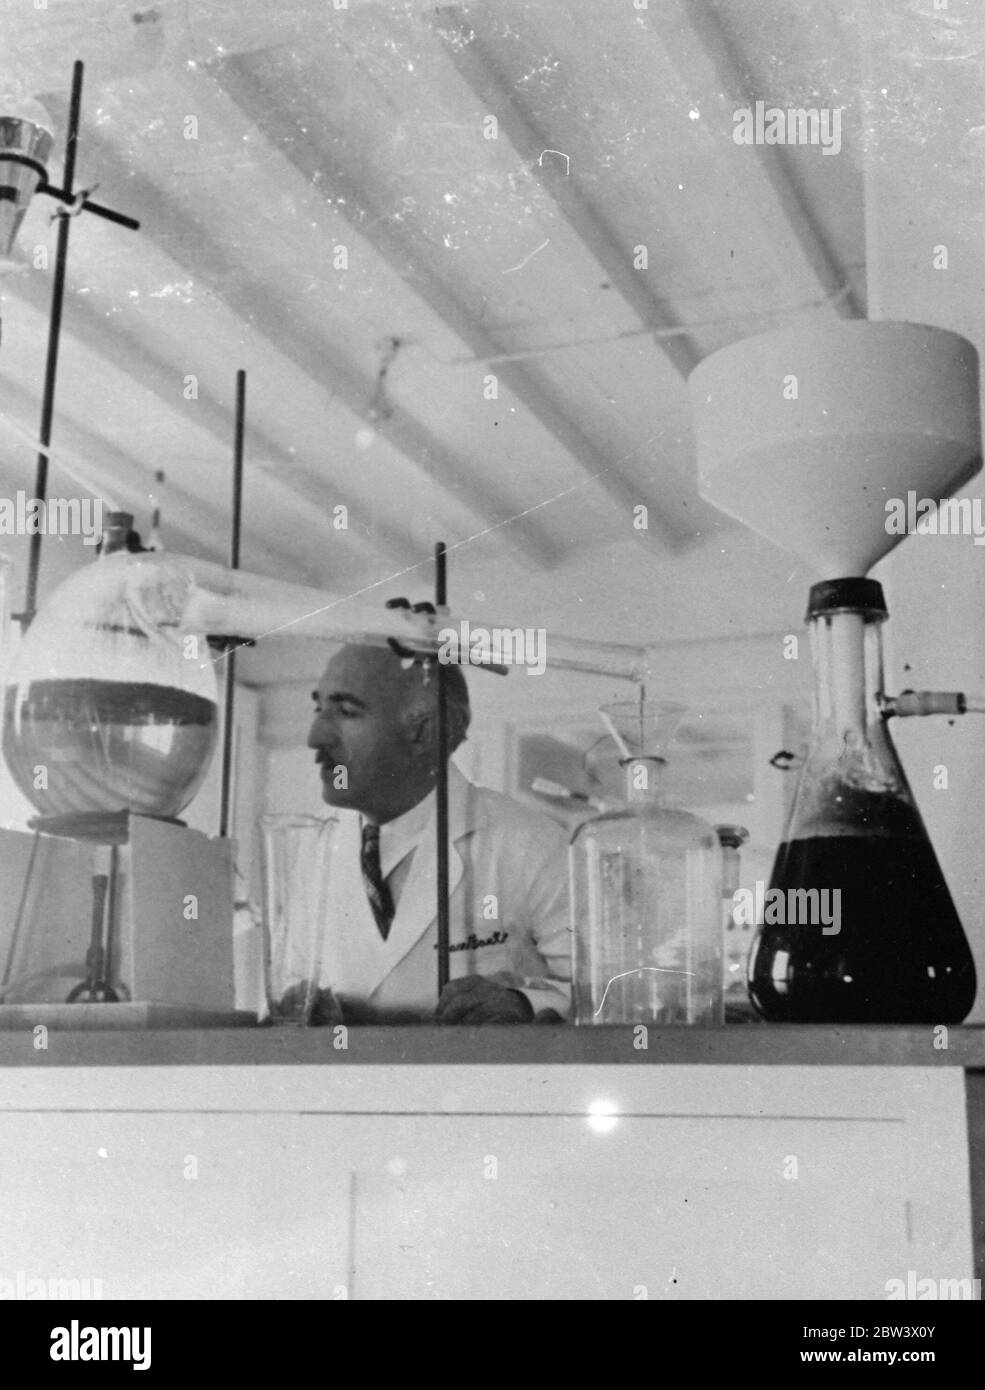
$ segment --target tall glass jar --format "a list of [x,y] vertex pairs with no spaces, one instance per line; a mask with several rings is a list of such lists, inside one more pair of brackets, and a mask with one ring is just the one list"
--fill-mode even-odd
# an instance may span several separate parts
[[661,753],[684,710],[678,707],[631,704],[605,707],[619,734],[625,778],[625,802],[580,825],[570,846],[574,1016],[578,1024],[722,1025],[723,1019],[721,903],[722,859],[718,838],[710,825],[690,813],[661,804],[660,775],[666,761]]

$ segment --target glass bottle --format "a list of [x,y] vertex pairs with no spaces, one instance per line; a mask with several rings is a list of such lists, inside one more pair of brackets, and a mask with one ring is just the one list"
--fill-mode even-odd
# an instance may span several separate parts
[[684,711],[680,706],[634,704],[605,707],[620,736],[626,787],[626,803],[583,823],[575,832],[570,846],[574,1016],[578,1024],[720,1025],[723,1021],[721,904],[721,849],[713,828],[694,815],[661,804],[659,782],[665,760],[661,753]]
[[809,608],[815,689],[813,737],[758,919],[761,923],[750,955],[749,994],[764,1017],[777,1021],[868,1023],[937,1023],[961,1021],[973,1005],[976,983],[972,956],[948,888],[889,734],[882,706],[883,682],[881,623],[888,617],[881,586],[871,579],[853,578],[821,582],[811,588]]

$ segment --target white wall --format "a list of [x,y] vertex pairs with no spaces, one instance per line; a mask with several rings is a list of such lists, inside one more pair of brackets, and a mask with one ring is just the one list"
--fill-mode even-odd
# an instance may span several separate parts
[[[916,535],[907,538],[874,574],[884,583],[890,615],[886,628],[888,654],[887,686],[892,693],[904,688],[951,690],[985,694],[985,552],[971,537]],[[985,715],[967,715],[952,722],[937,716],[894,721],[892,733],[974,953],[979,983],[977,1001],[969,1022],[985,1022]],[[934,787],[935,769],[946,769],[947,787]]]
[[959,1068],[640,1065],[361,1065],[351,1034],[352,1061],[303,1066],[42,1067],[0,1095],[1,1277],[100,1278],[105,1299],[621,1300],[886,1299],[890,1278],[972,1278],[973,1263],[963,1078]]

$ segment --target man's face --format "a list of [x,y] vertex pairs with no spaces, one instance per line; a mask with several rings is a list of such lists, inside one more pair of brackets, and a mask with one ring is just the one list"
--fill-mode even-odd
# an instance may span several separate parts
[[415,793],[422,776],[422,742],[407,714],[412,682],[420,685],[420,670],[404,671],[398,658],[385,648],[346,646],[330,659],[315,695],[316,712],[307,741],[321,769],[323,799],[330,805],[355,809],[380,819],[400,812],[409,793]]

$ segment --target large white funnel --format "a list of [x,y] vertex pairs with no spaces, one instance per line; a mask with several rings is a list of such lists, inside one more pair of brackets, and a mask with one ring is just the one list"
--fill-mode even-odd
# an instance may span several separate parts
[[915,491],[917,498],[940,500],[952,495],[982,467],[978,355],[972,344],[952,331],[904,322],[839,320],[801,324],[742,340],[710,355],[689,377],[701,495],[712,504],[811,565],[825,578],[863,575],[903,537],[887,531],[887,500]]

